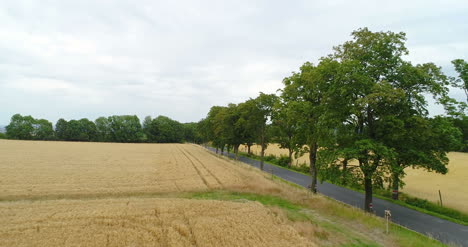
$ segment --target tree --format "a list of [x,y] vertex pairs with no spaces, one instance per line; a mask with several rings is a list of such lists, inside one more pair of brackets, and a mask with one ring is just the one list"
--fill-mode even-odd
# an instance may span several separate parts
[[[260,95],[254,100],[257,110],[252,117],[251,121],[255,123],[259,122],[259,128],[258,137],[261,148],[260,161],[260,167],[263,171],[265,150],[269,142],[269,137],[267,129],[268,123],[271,119],[273,112],[273,106],[277,103],[278,99],[277,95],[271,94],[265,94],[260,91]],[[260,117],[260,121],[256,120]]]
[[467,98],[467,104],[468,102],[468,63],[462,59],[455,59],[457,60],[453,60],[452,63],[454,66],[459,75],[459,80],[458,78],[455,82],[455,86],[456,86],[464,90],[465,94]]
[[141,124],[137,116],[135,115],[126,115],[118,116],[114,115],[109,117],[108,118],[111,140],[117,142],[141,142],[143,139],[143,134]]
[[458,118],[450,118],[454,125],[456,127],[461,131],[462,135],[462,140],[461,138],[462,146],[458,149],[453,151],[457,151],[468,152],[468,116],[464,115]]
[[91,121],[86,118],[84,118],[77,121],[79,122],[80,132],[79,139],[82,141],[97,141],[98,139],[98,133],[97,128],[94,122]]
[[210,134],[214,144],[217,148],[221,148],[222,153],[225,145],[233,148],[237,160],[238,157],[238,151],[241,144],[249,142],[252,138],[253,133],[252,124],[250,117],[259,115],[249,115],[255,107],[251,100],[238,105],[234,104],[230,104],[226,107],[212,107],[207,118],[208,122],[207,126],[212,130]]
[[260,110],[257,105],[256,99],[250,99],[241,103],[237,106],[239,114],[238,125],[240,125],[245,133],[244,134],[244,143],[248,148],[248,154],[251,154],[251,146],[255,143],[260,143],[259,138],[263,119],[262,118]]
[[32,134],[35,140],[53,140],[54,138],[54,132],[52,123],[47,120],[43,119],[34,119],[33,124],[33,129],[34,127],[33,134]]
[[48,121],[44,119],[35,119],[30,116],[21,116],[20,114],[16,114],[12,116],[10,123],[6,128],[6,133],[7,137],[11,139],[26,140],[54,140],[54,132],[52,124]]
[[14,114],[11,118],[10,124],[6,126],[6,135],[9,139],[26,140],[32,140],[33,138],[34,127],[33,126],[34,122],[34,118],[30,116],[23,116],[19,114]]
[[112,141],[112,136],[110,122],[108,118],[104,117],[100,117],[95,120],[96,129],[97,133],[97,140],[103,142],[108,142]]
[[145,140],[149,142],[154,142],[155,140],[154,134],[151,133],[151,127],[152,120],[151,116],[146,116],[143,122],[142,127],[143,132],[145,135]]
[[293,75],[283,80],[285,87],[282,91],[282,98],[287,102],[294,102],[295,111],[302,117],[297,119],[298,127],[303,139],[309,153],[310,170],[311,178],[311,183],[310,187],[312,192],[317,193],[317,176],[318,172],[317,161],[317,155],[320,142],[323,138],[323,134],[327,133],[329,126],[324,122],[325,107],[327,104],[327,94],[330,83],[334,78],[334,63],[330,63],[324,60],[317,67],[308,62],[301,66],[299,73],[293,73]]
[[68,126],[68,122],[62,118],[60,118],[57,122],[55,128],[55,134],[57,139],[60,140],[67,140],[69,139],[67,130]]
[[288,167],[290,168],[292,164],[292,159],[293,153],[299,153],[305,142],[301,140],[299,130],[300,128],[298,124],[300,116],[299,112],[296,111],[295,102],[294,101],[290,102],[278,101],[273,109],[272,118],[272,140],[274,143],[278,143],[279,147],[283,148],[288,150],[288,160],[289,158]]
[[412,116],[408,119],[395,119],[390,125],[382,126],[380,137],[385,145],[393,149],[395,154],[389,165],[391,176],[391,183],[393,192],[392,197],[394,200],[398,200],[398,191],[401,186],[401,178],[405,175],[404,169],[408,167],[418,168],[443,174],[447,173],[447,165],[448,163],[447,152],[456,149],[460,146],[461,133],[452,123],[448,118],[438,117],[431,119],[419,116]]
[[[424,118],[427,114],[427,104],[424,95],[430,94],[440,101],[447,96],[449,82],[436,65],[429,63],[415,66],[401,58],[409,53],[404,44],[406,39],[404,33],[382,32],[372,32],[365,28],[352,32],[353,39],[335,48],[335,53],[327,58],[339,62],[339,68],[337,76],[340,80],[335,80],[331,95],[336,95],[329,105],[335,108],[333,109],[328,107],[327,112],[334,112],[339,120],[354,129],[354,133],[349,144],[342,147],[341,152],[359,161],[359,168],[363,175],[365,191],[365,203],[364,207],[367,211],[371,211],[373,182],[380,181],[386,168],[394,168],[395,161],[402,157],[403,152],[390,143],[398,137],[401,130],[414,118]],[[420,145],[418,151],[428,148]]]
[[225,107],[217,106],[213,106],[208,113],[206,118],[200,122],[200,129],[203,136],[206,141],[211,141],[213,145],[216,149],[217,154],[220,148],[222,153],[224,148],[226,144],[225,135],[227,134],[223,133],[224,129],[222,123],[222,119],[218,115],[222,111],[223,111]]
[[161,143],[179,143],[183,142],[184,138],[184,129],[182,124],[165,116],[158,116],[157,118],[153,119],[150,125],[150,134],[154,136],[156,142]]
[[182,140],[194,143],[201,144],[202,142],[202,137],[199,131],[199,123],[197,122],[193,122],[189,123],[185,123],[183,124],[184,134],[184,139]]

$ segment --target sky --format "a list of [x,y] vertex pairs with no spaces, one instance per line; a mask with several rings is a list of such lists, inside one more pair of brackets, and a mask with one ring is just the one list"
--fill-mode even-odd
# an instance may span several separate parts
[[[457,58],[468,60],[468,1],[396,1],[166,1],[122,0],[104,1],[92,0],[70,1],[10,1],[0,0],[0,125],[6,125],[13,114],[17,113],[50,120],[54,123],[60,118],[73,119],[87,118],[93,120],[101,116],[135,114],[140,117],[164,115],[182,122],[197,121],[206,116],[211,106],[242,102],[263,92],[274,93],[282,86],[282,79],[298,69],[306,61],[314,62],[332,52],[332,47],[351,39],[350,32],[365,26],[374,31],[406,32],[410,54],[406,59],[416,63],[435,62],[447,75],[456,76],[450,61]],[[450,95],[459,100],[465,100],[462,90],[452,89]],[[440,106],[430,105],[431,115],[444,113]]]

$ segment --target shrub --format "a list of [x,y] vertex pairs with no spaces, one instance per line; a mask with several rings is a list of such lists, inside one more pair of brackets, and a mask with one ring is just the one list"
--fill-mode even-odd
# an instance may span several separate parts
[[264,160],[270,162],[272,162],[276,160],[276,156],[271,154],[269,155],[264,156]]
[[281,155],[277,160],[277,165],[284,167],[287,167],[289,163],[289,157],[285,155]]

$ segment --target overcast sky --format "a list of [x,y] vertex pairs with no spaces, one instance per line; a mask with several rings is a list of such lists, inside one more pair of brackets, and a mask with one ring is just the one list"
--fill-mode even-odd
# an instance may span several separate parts
[[[373,31],[407,32],[407,46],[411,52],[408,59],[415,63],[433,62],[442,67],[447,74],[455,75],[450,61],[456,58],[468,59],[468,1],[320,1],[198,1],[63,1],[6,1],[0,0],[0,125],[9,123],[10,117],[16,113],[50,120],[55,123],[59,118],[72,119],[88,118],[92,120],[100,116],[135,114],[139,117],[165,115],[182,122],[197,121],[204,117],[211,106],[242,102],[260,92],[272,93],[282,86],[281,81],[306,61],[316,62],[320,57],[330,53],[332,47],[350,39],[350,32],[361,27],[368,27]],[[459,90],[452,90],[451,95],[463,101],[465,95]],[[434,114],[441,113],[438,107],[430,107]]]

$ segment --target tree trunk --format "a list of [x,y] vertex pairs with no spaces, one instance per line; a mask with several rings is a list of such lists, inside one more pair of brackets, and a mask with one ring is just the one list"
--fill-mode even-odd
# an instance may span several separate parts
[[265,137],[264,128],[262,129],[261,138],[261,150],[260,165],[260,169],[263,170],[264,165],[264,161],[265,145]]
[[372,197],[372,177],[368,174],[364,173],[365,197],[365,203],[364,207],[365,211],[369,212],[373,212]]
[[291,168],[292,162],[292,158],[293,150],[290,148],[288,149],[289,153],[288,155],[289,159],[288,164],[288,168]]
[[218,154],[218,147],[216,147],[216,154]]
[[234,148],[235,158],[237,161],[238,159],[238,153],[239,145],[234,145],[233,150]]
[[343,167],[342,168],[342,184],[345,185],[346,185],[347,181],[346,182],[347,172],[348,159],[344,159],[342,163]]
[[317,153],[317,145],[318,144],[314,143],[309,146],[310,148],[309,156],[310,166],[310,172],[312,180],[311,183],[310,188],[313,193],[317,193],[317,169],[316,165]]
[[400,174],[396,172],[395,171],[392,175],[392,199],[394,200],[398,200],[399,198],[399,176]]
[[264,167],[264,159],[265,147],[263,144],[261,147],[261,152],[260,163],[260,167],[262,171]]
[[251,155],[251,148],[252,144],[248,143],[250,144],[247,144],[248,148],[248,154]]

